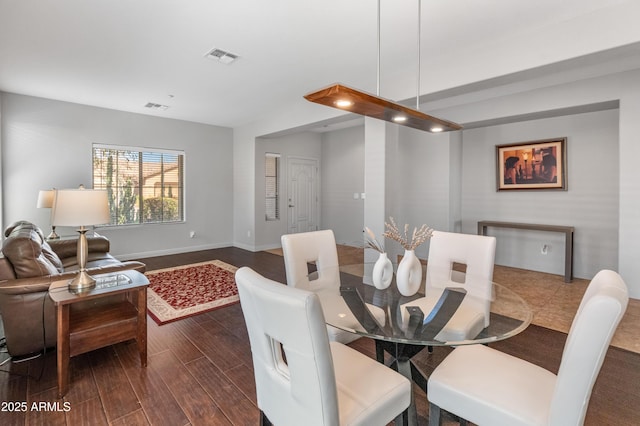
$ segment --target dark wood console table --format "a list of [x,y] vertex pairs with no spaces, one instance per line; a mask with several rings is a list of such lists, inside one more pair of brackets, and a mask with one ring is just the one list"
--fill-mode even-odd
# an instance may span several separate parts
[[477,226],[479,235],[487,235],[487,227],[494,227],[520,229],[539,231],[565,233],[565,267],[564,282],[571,282],[573,278],[573,241],[574,227],[570,226],[550,225],[523,223],[492,221],[479,221]]

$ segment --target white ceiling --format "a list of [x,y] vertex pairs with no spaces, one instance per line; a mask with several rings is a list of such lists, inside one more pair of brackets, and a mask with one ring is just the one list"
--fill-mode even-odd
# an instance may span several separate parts
[[[376,93],[377,46],[377,0],[0,0],[0,91],[30,95],[115,109],[231,127],[248,124],[275,109],[303,102],[302,95],[332,83],[339,82]],[[420,94],[444,91],[533,69],[640,41],[640,1],[632,0],[422,0]],[[397,100],[410,98],[417,93],[417,0],[381,0],[381,96]],[[213,46],[241,56],[236,62],[228,66],[203,57]],[[150,111],[144,108],[147,101],[170,106],[166,111]]]

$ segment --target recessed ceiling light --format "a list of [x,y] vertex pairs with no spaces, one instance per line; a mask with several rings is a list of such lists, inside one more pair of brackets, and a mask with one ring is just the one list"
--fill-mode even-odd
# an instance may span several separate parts
[[404,116],[400,115],[398,116],[393,117],[393,121],[399,123],[405,122],[407,118]]
[[224,64],[229,64],[233,62],[239,58],[239,56],[230,52],[217,48],[213,48],[205,54],[205,57],[211,59],[215,60]]
[[441,127],[433,126],[435,127],[431,127],[430,130],[431,132],[436,133],[442,132],[444,129]]

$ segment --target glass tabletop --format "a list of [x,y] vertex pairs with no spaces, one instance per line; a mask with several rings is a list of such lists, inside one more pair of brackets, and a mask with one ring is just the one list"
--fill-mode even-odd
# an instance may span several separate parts
[[[515,292],[495,282],[478,284],[478,280],[461,272],[449,271],[445,274],[438,272],[433,273],[427,281],[423,275],[421,289],[414,296],[404,296],[398,291],[394,276],[390,286],[383,290],[364,283],[367,279],[356,274],[343,272],[331,268],[326,270],[309,273],[309,289],[317,294],[320,300],[327,324],[349,332],[379,340],[416,345],[443,346],[488,343],[505,339],[520,333],[532,322],[532,311],[526,302]],[[366,266],[351,266],[339,268],[343,271],[366,270]]]

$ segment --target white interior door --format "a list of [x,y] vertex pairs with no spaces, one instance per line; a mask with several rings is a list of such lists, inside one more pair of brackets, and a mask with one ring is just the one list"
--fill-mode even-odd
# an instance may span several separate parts
[[318,221],[319,217],[318,202],[318,186],[319,180],[318,173],[318,159],[289,158],[288,183],[288,210],[289,226],[288,233],[294,233],[305,232],[318,230]]

